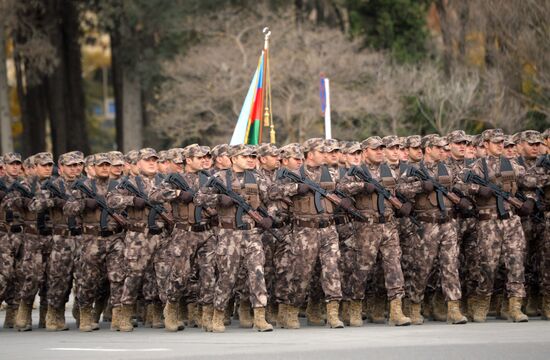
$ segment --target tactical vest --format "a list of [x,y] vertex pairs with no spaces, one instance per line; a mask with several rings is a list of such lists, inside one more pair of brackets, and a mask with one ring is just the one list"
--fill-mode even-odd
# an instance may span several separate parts
[[[100,220],[101,213],[101,209],[97,208],[91,211],[85,208],[82,215],[82,220],[84,224],[89,225],[93,225],[97,226],[99,224]],[[96,196],[103,197],[104,199],[105,194],[98,194],[97,186],[95,178],[90,181],[90,186],[92,191],[98,195]]]
[[[440,210],[437,198],[437,191],[433,191],[428,194],[424,192],[420,193],[415,196],[415,212],[423,212],[435,210]],[[438,182],[449,190],[451,189],[452,183],[452,179],[445,165],[441,161],[438,165],[438,169],[436,174],[432,177]],[[453,205],[451,201],[445,196],[441,196],[444,203],[444,207],[447,211],[451,209]],[[421,168],[426,172],[428,171],[425,167],[424,163],[422,161],[420,164]]]
[[[138,209],[133,206],[129,206],[127,209],[128,217],[128,221],[131,223],[141,223],[146,221],[149,213],[149,209],[147,206],[142,209]],[[137,189],[141,191],[146,193],[145,189],[145,185],[141,176],[135,176],[134,178]]]
[[[358,210],[369,214],[378,213],[379,209],[379,194],[375,192],[371,194],[361,192],[355,197],[356,201],[355,205]],[[391,170],[387,164],[380,164],[379,169],[383,166],[387,167],[387,171],[384,171],[384,176],[381,174],[379,182],[388,190],[393,193],[396,187],[396,180],[391,174]],[[392,214],[391,213],[392,206],[388,201],[384,199],[384,209],[381,209],[384,215]],[[367,174],[376,179],[376,176],[372,176],[371,170],[364,164],[360,168]]]
[[[329,216],[334,213],[334,207],[332,203],[323,197],[321,197],[321,204],[324,211],[319,213],[315,205],[315,193],[310,191],[304,195],[292,197],[294,212],[295,215],[305,217],[309,217],[322,215],[327,215]],[[321,166],[321,175],[319,185],[324,189],[330,191],[335,191],[336,185],[329,172],[328,168],[325,166]],[[303,165],[300,169],[303,177],[305,177],[305,169]]]
[[[503,161],[509,161],[507,158],[501,157],[495,170],[496,171],[491,171],[488,166],[485,158],[481,158],[482,169],[484,178],[500,187],[504,191],[508,192],[514,196],[517,190],[516,176],[513,170],[503,170]],[[497,207],[497,201],[495,196],[487,198],[476,197],[476,202],[478,210],[487,209],[493,209]],[[509,210],[509,204],[504,201],[504,206]]]
[[[36,223],[38,218],[37,213],[33,212],[26,208],[22,210],[21,217],[25,223],[30,223],[33,225],[37,224]],[[30,192],[34,194],[36,190],[38,182],[39,181],[35,179],[31,182],[30,187]]]
[[[226,180],[225,178],[226,188],[231,188],[234,192],[238,194],[255,209],[259,208],[261,204],[259,190],[254,173],[251,171],[245,171],[243,175],[244,177],[242,186],[238,178],[231,169],[225,171]],[[218,212],[219,222],[227,224],[236,224],[237,208],[236,206],[232,206],[228,207],[219,207]],[[251,221],[242,220],[246,223],[253,223],[252,219]],[[243,219],[249,218],[246,214]]]
[[[180,201],[176,200],[176,201],[171,202],[172,212],[173,219],[177,222],[183,222],[191,224],[199,223],[201,219],[197,219],[197,216],[196,212],[197,208],[193,202],[185,204]],[[205,185],[208,179],[203,173],[198,173],[197,175],[199,178],[199,187]],[[188,185],[191,187],[191,184]]]
[[[55,225],[67,225],[67,222],[65,217],[63,213],[63,209],[61,208],[55,207],[51,207],[49,210],[49,216],[54,226]],[[61,193],[65,193],[67,191],[66,190],[63,178],[62,180],[61,178],[57,185],[54,186],[58,187]]]

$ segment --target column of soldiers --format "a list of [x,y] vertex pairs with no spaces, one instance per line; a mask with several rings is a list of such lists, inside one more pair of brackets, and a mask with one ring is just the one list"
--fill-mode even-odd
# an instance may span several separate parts
[[242,327],[271,332],[273,328],[300,329],[299,315],[305,313],[308,326],[361,327],[365,319],[397,326],[423,324],[426,319],[457,324],[484,322],[489,315],[515,322],[526,322],[531,315],[550,320],[550,134],[527,130],[509,137],[496,128],[473,137],[458,129],[447,135],[369,137],[360,143],[317,138],[276,148],[273,144],[206,147],[195,144],[158,153],[150,147],[124,154],[116,151],[85,156],[78,150],[61,155],[56,164],[51,153],[42,152],[23,160],[17,152],[0,156],[0,303],[6,302],[5,328],[32,331],[32,307],[39,294],[39,327],[52,331],[68,330],[64,310],[72,292],[74,296],[73,315],[81,332],[98,331],[100,318],[111,322],[111,330],[129,332],[140,325],[176,332],[189,325],[210,332],[224,332],[233,315]]

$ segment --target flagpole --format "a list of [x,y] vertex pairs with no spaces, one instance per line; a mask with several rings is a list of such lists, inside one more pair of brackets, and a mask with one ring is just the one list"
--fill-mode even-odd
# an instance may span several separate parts
[[326,102],[324,115],[325,125],[325,137],[326,139],[330,139],[332,138],[331,129],[331,113],[330,92],[330,85],[329,80],[328,78],[324,78],[325,92],[325,100]]
[[270,72],[269,51],[269,40],[271,33],[268,27],[263,28],[264,38],[264,60],[265,68],[264,97],[264,102],[263,102],[265,106],[264,111],[263,121],[262,125],[270,128],[270,143],[275,143],[275,132],[272,115],[271,90]]

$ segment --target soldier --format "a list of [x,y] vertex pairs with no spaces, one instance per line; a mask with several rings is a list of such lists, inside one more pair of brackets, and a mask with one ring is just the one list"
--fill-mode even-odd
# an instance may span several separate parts
[[[154,187],[150,194],[151,200],[159,203],[169,202],[175,224],[168,247],[173,257],[169,260],[170,271],[167,275],[166,291],[162,295],[166,304],[164,310],[166,331],[177,331],[181,329],[181,325],[178,320],[180,302],[185,293],[192,301],[193,307],[197,308],[197,303],[202,306],[202,321],[198,321],[205,331],[212,331],[212,324],[215,276],[213,262],[214,258],[215,238],[211,228],[210,215],[208,211],[193,204],[194,194],[206,183],[208,176],[203,172],[208,160],[207,156],[211,152],[209,147],[192,144],[182,150],[185,157],[185,173],[173,174],[159,185]],[[199,277],[197,289],[190,290],[189,281],[192,270],[198,267]],[[190,317],[197,310],[190,307],[189,311]]]
[[34,163],[34,155],[27,158],[23,161],[23,175],[27,177],[31,177],[36,175],[36,167]]
[[514,140],[511,135],[507,135],[505,136],[504,145],[504,156],[505,156],[509,159],[515,159],[518,155],[515,141]]
[[542,135],[544,140],[544,143],[545,147],[541,150],[543,150],[543,154],[550,154],[550,129],[548,129],[544,131]]
[[[477,242],[481,269],[477,283],[476,296],[473,306],[473,322],[485,322],[493,289],[495,273],[499,264],[504,263],[506,274],[506,288],[509,304],[507,317],[514,322],[524,322],[528,320],[527,316],[521,311],[522,300],[525,296],[524,279],[524,264],[525,238],[521,225],[520,218],[511,211],[510,204],[502,199],[489,187],[473,184],[469,184],[469,191],[474,197],[479,213],[478,236]],[[503,150],[504,135],[501,129],[491,129],[483,132],[481,136],[487,156],[479,159],[472,166],[471,172],[497,185],[503,190],[514,194],[518,184],[524,184],[532,180],[525,176],[525,170],[513,161],[508,161],[502,156]]]
[[422,324],[424,320],[421,311],[421,305],[429,276],[436,258],[440,266],[441,285],[447,304],[447,322],[453,324],[465,324],[467,320],[460,311],[461,290],[458,269],[458,255],[457,228],[453,206],[449,198],[436,190],[434,181],[443,186],[450,192],[457,179],[455,174],[443,163],[441,155],[447,143],[445,139],[435,135],[427,135],[422,139],[423,157],[418,169],[435,180],[421,180],[414,177],[402,177],[403,181],[397,186],[398,190],[408,197],[414,200],[414,208],[416,216],[422,227],[420,243],[414,245],[415,270],[412,274],[409,298],[411,299],[411,320],[413,324]]
[[[270,229],[273,220],[264,216],[259,224],[246,213],[241,216],[233,199],[225,194],[221,194],[212,187],[201,187],[194,199],[195,206],[211,207],[217,209],[219,224],[218,244],[216,250],[216,264],[219,272],[215,287],[214,306],[212,325],[212,332],[225,332],[224,311],[234,288],[240,267],[243,262],[249,276],[248,283],[251,300],[254,311],[254,326],[259,331],[272,331],[273,327],[265,321],[265,308],[267,304],[267,294],[263,266],[265,260],[260,229]],[[256,151],[248,145],[237,145],[230,151],[232,168],[215,173],[216,179],[246,200],[254,209],[258,209],[267,203],[267,186],[264,179],[253,172],[256,162]]]
[[[139,150],[137,165],[140,175],[130,177],[122,182],[112,191],[107,193],[106,197],[108,206],[120,211],[126,210],[128,214],[128,224],[124,242],[125,244],[124,256],[127,267],[121,300],[119,330],[126,332],[133,331],[131,320],[142,283],[144,287],[144,296],[147,303],[147,314],[154,328],[160,328],[164,326],[162,322],[162,306],[155,287],[151,283],[153,279],[160,281],[165,280],[156,278],[152,261],[161,244],[161,235],[166,224],[160,221],[155,214],[149,216],[152,209],[151,203],[148,199],[148,195],[155,182],[158,156],[156,151],[150,147]],[[158,213],[155,209],[156,215],[163,214],[167,210],[158,207]],[[145,278],[147,270],[151,272],[149,280]],[[134,172],[132,163],[130,172]]]
[[391,136],[386,136],[382,138],[384,159],[389,165],[393,170],[398,169],[400,160],[400,142],[399,137],[394,135],[389,135]]
[[14,181],[21,181],[22,167],[22,163],[21,154],[10,152],[1,157],[5,173],[0,179],[0,284],[0,305],[4,300],[7,305],[4,324],[4,328],[13,328],[15,324],[15,317],[18,309],[17,294],[19,290],[19,286],[17,282],[16,270],[20,263],[20,259],[17,255],[20,253],[23,239],[22,233],[23,227],[21,216],[7,207],[3,201]]
[[[399,326],[410,325],[411,320],[403,315],[401,300],[404,294],[404,281],[400,261],[401,252],[399,246],[398,234],[390,202],[377,192],[375,186],[362,180],[353,175],[343,179],[337,187],[347,194],[354,196],[357,209],[364,215],[365,220],[356,220],[354,224],[357,232],[356,240],[357,264],[352,276],[352,300],[350,306],[350,326],[362,326],[363,322],[361,312],[367,281],[375,269],[378,254],[380,254],[382,268],[383,268],[388,300],[390,301],[390,313],[389,324]],[[376,180],[382,182],[384,187],[390,191],[394,191],[398,168],[392,171],[387,163],[383,163],[385,147],[381,138],[375,136],[367,139],[361,144],[364,154],[365,162],[356,168]],[[380,205],[378,197],[382,197],[384,205]],[[392,153],[397,152],[397,149],[391,149]]]
[[6,172],[5,171],[3,158],[1,156],[0,158],[0,177],[1,177],[5,176]]
[[94,155],[88,155],[84,160],[84,170],[86,174],[87,177],[91,179],[95,177],[94,168]]
[[29,206],[30,209],[38,213],[47,213],[52,225],[52,234],[49,240],[52,244],[51,251],[47,260],[46,277],[47,285],[47,299],[48,307],[45,326],[48,331],[59,331],[68,330],[65,321],[65,304],[68,300],[73,281],[74,260],[76,256],[77,238],[81,233],[81,229],[77,222],[75,217],[66,217],[63,212],[63,208],[68,198],[68,192],[72,185],[79,175],[80,165],[84,163],[83,153],[76,151],[60,155],[58,164],[60,173],[59,177],[51,179],[44,183]]
[[231,147],[227,144],[221,144],[212,148],[211,155],[213,160],[213,164],[211,172],[215,173],[219,171],[229,169],[231,166],[231,161],[229,156],[229,152]]
[[476,153],[476,158],[482,158],[486,156],[487,156],[486,148],[485,147],[485,143],[481,134],[477,134],[479,135],[475,135],[472,141],[472,145],[475,147]]
[[178,173],[183,172],[184,167],[185,163],[182,154],[183,149],[181,148],[174,148],[167,151],[167,157],[169,164],[170,168],[169,169],[169,173]]
[[163,151],[159,151],[158,156],[159,154],[158,165],[158,173],[163,175],[167,175],[171,172],[170,165],[169,161],[167,157],[167,151],[165,150],[161,150]]
[[137,164],[138,163],[139,151],[135,150],[131,150],[126,154],[125,155],[125,168],[124,172],[126,176],[136,176],[140,175],[140,170]]
[[466,135],[466,139],[467,143],[466,144],[466,148],[464,156],[465,160],[465,165],[469,166],[470,165],[475,161],[477,155],[475,146],[473,145],[474,137],[475,136],[470,135]]

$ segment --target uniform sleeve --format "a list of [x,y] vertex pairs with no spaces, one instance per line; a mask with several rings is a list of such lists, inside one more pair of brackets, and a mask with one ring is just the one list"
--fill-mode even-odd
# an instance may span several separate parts
[[72,190],[69,194],[69,200],[65,204],[63,208],[64,214],[68,216],[76,216],[80,214],[84,211],[85,203],[85,199],[83,195],[80,191],[76,190]]
[[35,212],[42,212],[50,208],[54,207],[54,202],[53,197],[50,191],[42,189],[35,193],[35,196],[31,202],[29,206],[29,210]]
[[413,177],[408,177],[403,174],[398,180],[396,187],[396,191],[402,194],[409,199],[414,199],[417,194],[422,192],[422,182]]
[[134,196],[131,195],[127,190],[116,187],[115,189],[111,191],[106,194],[106,201],[108,206],[116,210],[123,210],[127,207],[133,205]]
[[340,191],[349,196],[354,196],[364,190],[365,184],[363,181],[358,181],[355,177],[345,176],[337,183],[336,189]]
[[519,189],[534,189],[538,186],[539,180],[535,173],[532,169],[528,169],[518,164],[515,160],[511,162],[515,173]]
[[178,190],[168,181],[164,180],[158,185],[154,185],[151,189],[149,194],[149,198],[152,202],[157,203],[161,203],[170,202],[174,200],[178,195]]
[[[212,187],[201,186],[194,197],[193,201],[196,206],[201,206],[209,208],[216,208],[219,202],[220,194]],[[220,181],[220,173],[216,173],[218,174],[213,175]]]

